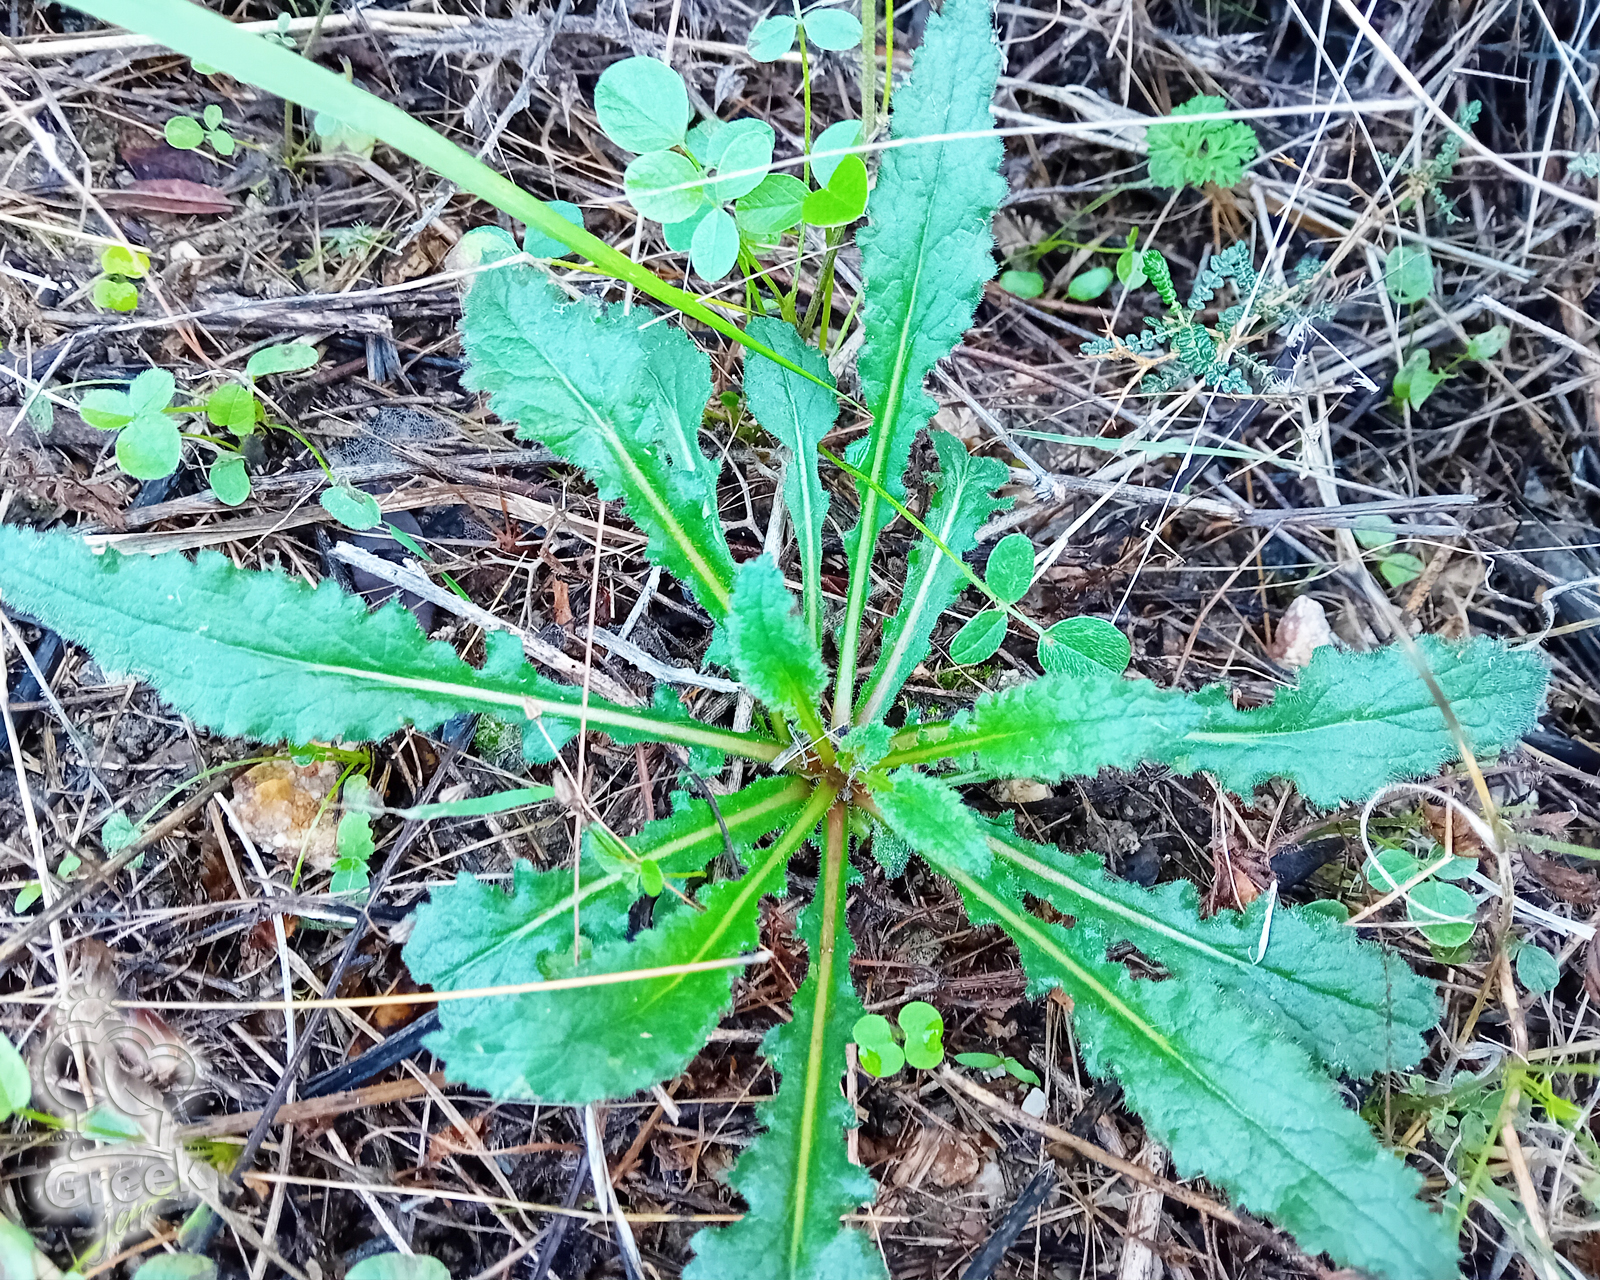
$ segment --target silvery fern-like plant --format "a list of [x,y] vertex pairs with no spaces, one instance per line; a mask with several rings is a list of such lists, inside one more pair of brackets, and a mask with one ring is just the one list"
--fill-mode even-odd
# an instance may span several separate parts
[[[832,503],[818,467],[839,403],[826,362],[779,319],[753,319],[747,334],[775,357],[748,355],[744,380],[750,412],[790,452],[785,488],[799,598],[770,556],[737,563],[716,517],[719,464],[699,444],[710,363],[687,335],[647,312],[570,298],[543,269],[517,259],[487,266],[468,290],[462,331],[473,385],[502,418],[576,466],[648,536],[648,557],[675,576],[715,623],[711,659],[732,671],[764,710],[749,732],[697,721],[664,689],[650,707],[621,706],[538,674],[512,637],[491,634],[481,667],[427,637],[398,604],[372,612],[329,581],[314,589],[279,573],[242,571],[220,557],[96,555],[70,536],[0,528],[0,595],[88,648],[104,667],[143,675],[177,708],[218,732],[270,741],[369,740],[476,711],[520,727],[529,761],[551,761],[585,724],[624,743],[655,741],[691,753],[703,769],[737,756],[768,772],[715,804],[691,799],[626,840],[590,826],[577,872],[516,864],[509,894],[465,874],[420,908],[404,955],[416,980],[447,991],[730,961],[757,947],[762,899],[786,895],[790,859],[814,844],[819,874],[799,926],[809,961],[792,1013],[761,1045],[781,1083],[730,1180],[749,1208],[740,1222],[696,1235],[689,1280],[860,1280],[885,1274],[871,1238],[841,1220],[875,1195],[869,1176],[846,1159],[845,1050],[862,1009],[851,983],[846,901],[863,856],[897,876],[913,855],[954,886],[974,923],[999,925],[1016,944],[1031,992],[1066,991],[1088,1069],[1115,1078],[1184,1177],[1200,1174],[1340,1264],[1394,1280],[1443,1280],[1457,1271],[1451,1229],[1418,1198],[1423,1182],[1343,1102],[1333,1082],[1413,1067],[1438,1016],[1433,988],[1398,959],[1324,916],[1280,906],[1261,954],[1265,903],[1203,919],[1190,884],[1143,889],[973,811],[954,780],[1061,779],[1152,762],[1245,795],[1267,778],[1289,778],[1314,805],[1360,800],[1396,777],[1431,773],[1461,748],[1417,663],[1426,664],[1474,753],[1512,743],[1535,719],[1548,677],[1538,657],[1485,640],[1354,655],[1327,648],[1267,706],[1241,710],[1219,684],[1191,694],[1123,676],[1128,653],[1088,626],[1040,638],[1042,676],[983,696],[951,719],[924,721],[901,695],[943,615],[969,587],[997,601],[1001,636],[1032,570],[991,563],[982,581],[965,564],[1007,471],[935,433],[938,466],[921,519],[906,511],[908,459],[936,409],[923,380],[967,328],[994,262],[988,225],[1005,191],[988,111],[1000,60],[987,0],[946,0],[894,102],[893,140],[944,139],[886,149],[860,237],[865,339],[855,372],[872,428],[842,465],[857,504]],[[503,1098],[574,1104],[629,1095],[682,1072],[730,1006],[733,969],[701,969],[611,985],[444,1002],[429,1046],[454,1080]],[[876,638],[865,626],[879,533],[898,517],[920,532],[891,621]],[[829,518],[845,528],[850,577],[843,609],[831,617],[822,597],[822,533]],[[1139,980],[1107,955],[1128,941],[1169,976]],[[654,890],[652,926],[629,936],[630,907]],[[731,842],[742,868],[728,875],[711,865]]]

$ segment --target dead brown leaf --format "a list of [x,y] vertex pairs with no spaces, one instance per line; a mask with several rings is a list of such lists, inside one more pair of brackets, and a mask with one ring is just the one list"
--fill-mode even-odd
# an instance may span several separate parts
[[1591,907],[1600,901],[1600,878],[1564,866],[1531,851],[1523,851],[1522,858],[1524,866],[1541,884],[1564,901],[1580,907]]
[[103,204],[111,207],[136,210],[141,212],[198,215],[231,213],[235,207],[234,201],[223,192],[205,184],[179,179],[142,179],[134,182],[127,188],[97,192]]
[[930,1181],[942,1190],[963,1186],[976,1177],[981,1167],[980,1153],[961,1136],[948,1130],[929,1127],[920,1130],[895,1168],[892,1177],[893,1186],[915,1189]]

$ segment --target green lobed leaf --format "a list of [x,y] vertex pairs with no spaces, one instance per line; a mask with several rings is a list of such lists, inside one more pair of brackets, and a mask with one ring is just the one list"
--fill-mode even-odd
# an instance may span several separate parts
[[348,484],[340,484],[325,489],[319,496],[319,505],[339,523],[352,530],[363,531],[378,527],[382,522],[381,509],[376,499],[371,495]]
[[257,421],[257,401],[252,390],[240,383],[230,382],[218,387],[210,393],[205,403],[206,417],[211,424],[224,427],[237,435],[244,435],[253,430]]
[[1417,1199],[1423,1179],[1379,1144],[1299,1046],[1207,981],[1134,980],[1122,966],[1105,959],[1106,933],[1094,927],[1050,925],[1028,912],[1023,891],[1000,875],[974,874],[972,851],[947,837],[920,845],[919,853],[958,886],[973,924],[1000,924],[1018,945],[1032,995],[1059,986],[1074,999],[1074,1021],[1087,1065],[1096,1076],[1115,1075],[1153,1136],[1170,1149],[1181,1177],[1204,1175],[1246,1206],[1290,1230],[1310,1253],[1327,1252],[1339,1262],[1393,1280],[1443,1280],[1456,1274],[1456,1250],[1450,1226]]
[[[1259,141],[1252,127],[1243,121],[1206,121],[1195,123],[1164,123],[1151,126],[1147,132],[1151,184],[1162,188],[1200,187],[1208,183],[1231,188],[1242,179],[1245,165],[1254,160],[1259,151]],[[1178,116],[1226,111],[1229,106],[1223,97],[1203,94],[1173,108],[1171,115]]]
[[171,118],[166,122],[163,130],[166,141],[174,148],[184,150],[195,150],[203,144],[206,131],[200,122],[187,115],[179,115]]
[[736,578],[732,606],[726,623],[733,666],[746,687],[769,708],[783,712],[813,733],[823,732],[816,705],[827,680],[817,643],[794,608],[795,601],[784,583],[783,575],[769,556],[763,555],[742,565]]
[[345,1280],[450,1280],[449,1271],[438,1259],[424,1255],[404,1255],[394,1251],[363,1259],[345,1273]]
[[[899,499],[905,495],[903,476],[913,441],[937,408],[922,386],[931,367],[960,339],[994,270],[990,221],[1007,188],[997,170],[1003,146],[994,133],[989,110],[1000,62],[988,0],[951,0],[929,22],[906,86],[895,94],[891,133],[894,139],[957,134],[957,140],[885,150],[871,201],[870,224],[857,235],[866,285],[862,321],[866,337],[857,365],[864,399],[874,418],[860,469]],[[842,634],[840,678],[852,678],[868,583],[868,561],[879,531],[892,512],[871,487],[862,486],[860,523],[844,537],[852,578]],[[852,690],[841,687],[842,700],[850,701]]]
[[[574,1105],[631,1094],[678,1073],[700,1050],[731,999],[734,969],[719,969],[581,989],[441,1003],[439,1031],[426,1038],[427,1047],[444,1060],[448,1076],[502,1098],[526,1098]],[[510,946],[497,947],[502,982],[528,982],[560,976],[615,973],[737,956],[758,944],[760,899],[784,888],[788,857],[810,836],[832,800],[832,791],[816,790],[788,831],[773,846],[748,856],[754,868],[737,879],[720,882],[698,893],[698,910],[656,901],[657,923],[632,938],[598,942],[590,959],[572,965],[572,909],[540,912],[565,941],[540,952],[534,930]],[[420,948],[413,964],[414,937],[405,953],[415,975],[438,986],[456,976],[440,974]],[[543,874],[566,879],[569,896],[572,877],[562,871]],[[455,927],[466,932],[472,925],[458,914]]]
[[1540,995],[1552,991],[1560,982],[1561,970],[1558,958],[1541,946],[1525,943],[1517,950],[1515,967],[1518,979],[1531,994]]
[[1377,1072],[1409,1069],[1427,1052],[1423,1037],[1437,1022],[1439,1010],[1432,984],[1413,973],[1404,961],[1321,915],[1277,904],[1263,953],[1260,947],[1267,900],[1259,897],[1246,912],[1222,911],[1202,919],[1197,891],[1189,881],[1179,880],[1147,890],[1106,873],[1095,855],[1068,856],[1051,847],[1032,844],[1006,830],[990,829],[988,848],[1011,887],[1046,902],[1103,936],[1107,945],[1128,940],[1180,981],[1210,983],[1225,990],[1270,1025],[1280,1026],[1319,1061],[1342,1074],[1365,1078]]
[[[888,710],[913,669],[928,655],[930,638],[940,616],[968,583],[957,564],[925,536],[914,545],[908,559],[906,582],[898,608],[888,622],[877,662],[859,697],[855,714],[858,722],[876,721]],[[975,545],[976,532],[994,513],[1007,507],[1011,500],[992,497],[992,492],[1007,481],[1009,471],[1001,461],[971,455],[959,438],[948,432],[936,431],[930,434],[940,463],[936,486],[924,523],[951,553],[961,557]]]
[[[1224,686],[1210,686],[1192,701],[1205,719],[1150,755],[1184,772],[1209,770],[1230,790],[1245,795],[1271,776],[1291,779],[1310,802],[1324,808],[1365,797],[1398,778],[1428,775],[1457,755],[1456,744],[1427,685],[1403,649],[1394,645],[1359,655],[1329,646],[1318,647],[1295,688],[1281,689],[1270,704],[1253,710],[1235,709]],[[1516,741],[1535,722],[1549,677],[1544,661],[1534,650],[1513,650],[1487,637],[1454,644],[1424,635],[1416,643],[1475,752],[1486,754]]]
[[643,309],[625,317],[619,309],[570,302],[542,275],[524,266],[481,273],[467,295],[462,336],[470,363],[465,385],[490,392],[492,409],[504,419],[519,424],[519,436],[538,439],[563,458],[584,468],[606,499],[621,498],[630,518],[649,535],[649,556],[685,583],[716,621],[729,609],[734,568],[715,509],[715,465],[701,453],[694,435],[710,392],[709,361],[680,330],[660,324],[640,328],[652,319]]
[[1016,297],[1027,299],[1032,299],[1041,296],[1045,289],[1045,279],[1039,271],[1020,269],[1010,269],[1001,273],[998,282],[1001,288]]
[[[0,526],[0,597],[88,649],[105,669],[144,676],[171,704],[214,731],[266,741],[358,741],[379,739],[410,723],[426,732],[462,711],[494,710],[507,718],[529,720],[526,736],[536,744],[560,746],[575,730],[582,690],[552,684],[527,665],[516,637],[500,632],[486,636],[486,664],[474,670],[443,642],[430,642],[407,610],[393,603],[369,614],[363,601],[327,581],[315,588],[277,571],[243,571],[215,552],[198,557],[96,554],[75,537]],[[747,742],[763,759],[777,755],[778,745],[655,713],[621,708],[591,696],[588,713],[592,726],[612,733],[738,750]]]
[[790,450],[791,458],[784,480],[784,497],[798,544],[806,623],[816,643],[821,644],[823,607],[821,589],[822,529],[830,501],[819,477],[817,448],[838,417],[838,403],[828,389],[835,384],[824,357],[801,341],[793,326],[773,317],[755,317],[747,324],[750,335],[826,383],[823,387],[757,354],[746,359],[744,389],[749,408],[759,424]]
[[840,1084],[853,1027],[863,1013],[848,973],[853,944],[843,918],[845,890],[854,877],[845,856],[831,876],[825,867],[814,898],[801,917],[800,934],[809,955],[808,974],[793,998],[794,1020],[771,1029],[761,1049],[781,1078],[776,1098],[757,1109],[764,1130],[747,1149],[727,1179],[749,1205],[744,1219],[721,1229],[701,1231],[690,1241],[696,1256],[684,1270],[684,1280],[747,1280],[754,1275],[780,1280],[882,1280],[886,1275],[879,1252],[866,1232],[840,1224],[841,1215],[873,1200],[876,1188],[864,1170],[848,1162],[844,1132],[857,1123]]
[[108,274],[124,276],[133,279],[143,278],[148,272],[151,261],[145,252],[122,245],[110,245],[102,251],[100,261],[102,271]]
[[1159,690],[1150,681],[1121,679],[1104,670],[1098,674],[1050,674],[1029,683],[979,697],[972,708],[950,721],[907,730],[887,761],[895,765],[974,755],[979,769],[996,777],[1036,777],[1050,782],[1074,775],[1091,775],[1106,767],[1128,768],[1145,759],[1161,759],[1181,735],[1200,724],[1205,712],[1182,692]]

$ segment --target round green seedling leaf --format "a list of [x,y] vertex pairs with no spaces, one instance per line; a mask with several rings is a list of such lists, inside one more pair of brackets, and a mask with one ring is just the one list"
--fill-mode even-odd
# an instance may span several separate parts
[[345,527],[358,531],[363,531],[377,527],[382,521],[381,511],[375,497],[350,486],[340,485],[323,491],[319,499],[320,504],[327,513]]
[[102,252],[100,260],[102,271],[114,275],[118,275],[134,279],[143,278],[148,272],[150,259],[144,252],[121,245],[113,245],[105,248]]
[[1093,617],[1078,617],[1061,621],[1048,628],[1040,638],[1038,652],[1040,666],[1048,673],[1062,672],[1084,676],[1098,675],[1106,671],[1121,675],[1131,661],[1131,645],[1126,636],[1110,622]]
[[1079,302],[1089,302],[1103,295],[1113,282],[1113,273],[1111,269],[1102,266],[1089,269],[1078,274],[1069,282],[1067,290],[1069,297]]
[[1369,857],[1363,868],[1363,875],[1369,885],[1380,893],[1390,893],[1411,882],[1424,868],[1426,864],[1404,850],[1388,849]]
[[664,877],[659,863],[654,860],[645,860],[640,863],[639,872],[640,888],[645,895],[656,898],[663,892],[665,885]]
[[1396,541],[1395,524],[1391,517],[1382,514],[1363,517],[1352,529],[1352,534],[1358,545],[1365,549],[1376,549],[1392,545]]
[[117,430],[127,425],[136,415],[124,391],[103,388],[89,391],[85,394],[78,407],[79,416],[90,426],[102,430]]
[[130,384],[127,391],[128,403],[135,416],[151,413],[157,413],[166,408],[176,390],[176,383],[172,374],[164,369],[152,368],[141,372]]
[[397,1253],[384,1253],[360,1262],[346,1273],[346,1280],[450,1280],[448,1269],[438,1260],[425,1255],[404,1255]]
[[133,311],[138,306],[138,290],[134,284],[126,280],[102,275],[93,282],[91,297],[94,304],[101,309],[124,313]]
[[442,1262],[425,1255],[404,1255],[397,1253],[384,1253],[364,1260],[346,1272],[346,1280],[450,1280],[449,1272]]
[[624,174],[624,190],[631,203],[647,218],[664,223],[680,222],[690,217],[705,204],[704,186],[697,183],[700,173],[693,161],[678,152],[658,150],[637,156],[627,167]]
[[942,1062],[944,1055],[942,1037],[944,1026],[942,1017],[934,1006],[922,1001],[913,1001],[902,1007],[896,1018],[905,1038],[904,1053],[906,1062],[915,1069],[932,1070]]
[[1471,895],[1457,885],[1429,879],[1413,889],[1407,898],[1407,916],[1433,945],[1443,948],[1461,947],[1470,940],[1475,928],[1476,903]]
[[690,254],[694,270],[709,283],[714,283],[724,277],[732,268],[737,260],[739,245],[739,233],[733,217],[720,208],[712,208],[709,214],[700,221],[692,236]]
[[204,141],[206,131],[200,122],[189,116],[181,115],[169,119],[164,126],[164,135],[168,144],[178,149],[189,150],[199,148]]
[[211,392],[205,403],[205,412],[209,422],[242,436],[254,430],[257,420],[257,402],[252,389],[238,383],[226,383]]
[[734,175],[725,178],[719,177],[707,187],[712,201],[719,203],[744,195],[758,187],[767,175],[763,170],[771,163],[776,136],[771,126],[760,120],[742,119],[729,123],[715,134],[708,146],[707,163],[715,168],[715,173]]
[[119,434],[116,441],[115,454],[119,467],[129,476],[142,480],[151,480],[170,475],[177,467],[181,458],[181,435],[175,423],[163,413],[147,413],[133,419]]
[[1393,587],[1403,586],[1419,578],[1425,569],[1421,558],[1409,553],[1395,553],[1382,557],[1378,566],[1381,576]]
[[1529,992],[1536,995],[1541,995],[1553,990],[1560,980],[1560,966],[1556,957],[1542,947],[1525,943],[1517,952],[1515,966],[1518,979]]
[[17,1111],[28,1106],[31,1099],[31,1077],[26,1063],[12,1043],[4,1034],[0,1032],[0,1120],[4,1120]]
[[1013,603],[1021,598],[1030,587],[1034,568],[1034,551],[1032,541],[1025,534],[1015,533],[1002,538],[991,552],[985,572],[985,583],[1004,603]]
[[955,1054],[954,1061],[961,1065],[978,1070],[996,1070],[1003,1067],[1005,1059],[999,1055],[977,1052]]
[[703,220],[716,210],[715,206],[707,203],[688,218],[680,222],[663,224],[663,234],[669,249],[675,252],[688,253],[692,247],[694,234]]
[[216,498],[227,506],[238,506],[248,498],[250,493],[250,483],[244,457],[235,454],[222,457],[213,463],[208,474],[209,487]]
[[[21,915],[42,897],[42,885],[37,881],[31,881],[24,884],[14,900],[13,909],[14,914]],[[0,1276],[6,1273],[0,1267]]]
[[1391,298],[1402,305],[1419,302],[1431,292],[1433,287],[1433,265],[1427,249],[1402,243],[1388,253],[1384,266],[1384,284]]
[[951,660],[961,665],[969,665],[985,661],[998,650],[1006,635],[1007,621],[1005,613],[999,610],[986,610],[969,620],[958,632],[950,644]]
[[[524,232],[523,251],[533,257],[550,258],[560,258],[575,251],[553,237],[529,227]],[[580,230],[586,228],[581,207],[567,201],[555,200],[547,203],[560,217]]]
[[735,208],[735,221],[741,232],[753,240],[763,242],[771,240],[799,224],[808,189],[800,179],[788,174],[769,174],[758,186],[738,199]]
[[881,1078],[895,1074],[905,1063],[905,1055],[896,1041],[893,1029],[886,1018],[875,1014],[868,1014],[857,1020],[852,1031],[852,1038],[858,1049],[858,1061],[869,1074]]
[[865,165],[859,156],[849,155],[842,158],[825,188],[811,193],[803,204],[803,221],[822,227],[845,226],[859,218],[865,209],[868,196],[868,178]]
[[223,109],[218,104],[208,104],[203,110],[202,118],[204,126],[208,129],[215,130],[222,125],[224,116]]
[[140,830],[126,815],[119,811],[114,811],[107,819],[101,828],[100,837],[103,850],[109,853],[114,853],[126,848],[139,838]]
[[1142,264],[1142,255],[1136,248],[1140,230],[1139,226],[1133,226],[1129,231],[1123,251],[1119,254],[1116,265],[1116,275],[1119,282],[1129,289],[1135,289],[1143,285],[1146,279]]
[[315,366],[321,357],[315,347],[304,343],[287,343],[267,347],[253,353],[247,362],[246,373],[252,378],[302,370]]
[[136,1280],[212,1280],[218,1273],[217,1263],[201,1255],[186,1253],[173,1254],[159,1254],[143,1263],[135,1273]]
[[803,25],[806,40],[818,48],[831,51],[842,51],[858,47],[862,38],[862,23],[853,15],[836,8],[824,8],[811,11],[804,16]]
[[233,155],[236,148],[235,139],[225,130],[217,129],[208,133],[207,137],[217,155],[225,158]]
[[799,23],[796,19],[788,16],[774,15],[763,19],[751,30],[747,39],[747,49],[753,59],[759,62],[773,62],[780,58],[792,48]]
[[1341,924],[1350,917],[1350,910],[1345,904],[1335,899],[1319,899],[1294,909],[1300,914],[1324,917]]
[[1483,361],[1491,358],[1502,350],[1509,339],[1510,329],[1506,324],[1499,324],[1469,339],[1465,354],[1468,359]]
[[687,92],[680,75],[657,58],[633,57],[612,64],[600,78],[595,90],[594,105],[601,128],[612,141],[629,151],[641,154],[665,150],[683,144],[692,112]]
[[847,157],[840,155],[831,156],[818,154],[856,146],[860,138],[860,120],[844,120],[831,125],[814,139],[811,150],[814,157],[811,161],[811,168],[820,186],[827,186],[841,161]]
[[1045,290],[1045,280],[1040,272],[1028,270],[1013,269],[1002,272],[998,282],[1001,288],[1015,296],[1025,299],[1038,298]]

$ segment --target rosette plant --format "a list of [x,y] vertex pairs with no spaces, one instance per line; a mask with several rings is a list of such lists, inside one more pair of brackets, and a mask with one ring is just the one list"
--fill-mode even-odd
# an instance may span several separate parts
[[[466,874],[421,906],[404,954],[415,979],[444,992],[676,968],[639,981],[445,1001],[429,1045],[453,1080],[504,1098],[575,1104],[630,1095],[683,1071],[729,1008],[737,958],[758,947],[761,900],[787,894],[792,861],[816,879],[798,926],[809,964],[792,1013],[761,1045],[781,1084],[730,1179],[748,1209],[741,1221],[696,1235],[690,1280],[856,1280],[885,1274],[871,1237],[841,1220],[874,1198],[869,1176],[846,1159],[846,1045],[862,1010],[851,982],[846,900],[869,857],[893,877],[915,856],[959,893],[971,920],[1009,934],[1034,994],[1064,989],[1088,1070],[1113,1077],[1183,1176],[1201,1175],[1337,1263],[1396,1280],[1443,1280],[1457,1271],[1451,1227],[1419,1198],[1423,1181],[1344,1102],[1335,1084],[1414,1066],[1439,1013],[1432,986],[1397,958],[1326,916],[1280,905],[1262,947],[1265,903],[1203,919],[1187,882],[1147,890],[1112,877],[1094,858],[1039,845],[967,805],[961,787],[995,778],[1063,779],[1154,763],[1246,796],[1264,779],[1291,779],[1311,804],[1333,807],[1458,756],[1510,744],[1535,718],[1548,677],[1539,657],[1486,640],[1352,654],[1327,648],[1268,705],[1241,710],[1220,684],[1189,693],[1126,677],[1127,645],[1092,626],[1053,628],[1036,655],[1045,674],[982,695],[953,718],[926,719],[902,690],[947,612],[970,590],[990,600],[962,655],[986,657],[1007,630],[1033,626],[1012,607],[1032,569],[1009,550],[981,578],[965,565],[1008,471],[941,433],[931,439],[939,465],[916,517],[905,471],[935,408],[923,381],[966,329],[994,264],[989,220],[1005,193],[989,111],[1000,57],[986,0],[947,0],[915,55],[857,241],[865,284],[853,395],[872,424],[845,461],[823,448],[842,399],[826,362],[778,318],[750,320],[743,387],[750,413],[789,453],[782,498],[793,535],[780,554],[736,562],[719,521],[719,463],[701,445],[710,361],[683,330],[650,313],[573,296],[520,256],[486,264],[467,293],[462,334],[473,385],[501,418],[577,467],[648,536],[648,558],[674,576],[710,620],[710,661],[729,669],[761,708],[749,731],[697,720],[667,687],[648,705],[624,705],[539,674],[510,635],[490,633],[481,667],[427,637],[397,604],[372,613],[330,581],[313,588],[279,573],[240,570],[221,557],[96,555],[70,536],[0,528],[0,594],[90,650],[104,667],[143,675],[177,708],[218,732],[269,741],[373,740],[473,710],[521,727],[529,761],[555,761],[582,730],[669,745],[706,774],[737,756],[765,773],[713,803],[681,797],[672,815],[624,836],[589,821],[578,867],[516,865],[509,893]],[[882,528],[898,517],[918,532],[902,582],[885,587],[876,550]],[[850,572],[842,609],[823,594],[823,535],[829,521],[842,531]],[[1128,941],[1166,976],[1137,978],[1109,955]],[[630,933],[630,910],[642,894],[656,895],[651,926]],[[836,489],[822,484],[822,462],[841,471]]]

